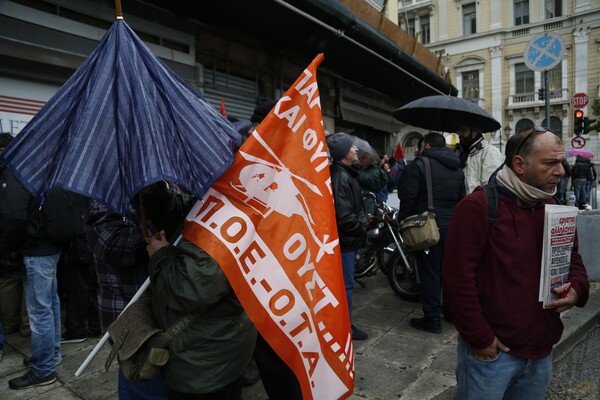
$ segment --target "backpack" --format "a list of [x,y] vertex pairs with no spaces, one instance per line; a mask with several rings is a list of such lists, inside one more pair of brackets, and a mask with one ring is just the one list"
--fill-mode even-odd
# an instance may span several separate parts
[[110,353],[105,363],[105,370],[107,372],[116,355],[122,373],[126,379],[132,382],[138,382],[154,378],[161,367],[165,365],[169,359],[169,349],[171,341],[194,320],[198,314],[186,314],[178,320],[165,331],[159,328],[154,317],[152,307],[152,301],[150,297],[143,297],[128,306],[116,320],[111,323],[107,329],[114,343]]
[[488,183],[483,186],[486,195],[488,212],[488,225],[493,225],[498,206],[498,195],[496,186],[488,182]]
[[[488,229],[493,225],[497,211],[498,205],[498,195],[496,186],[488,182],[483,187],[486,196],[488,212]],[[447,302],[444,291],[442,291],[443,300],[442,301],[442,312],[444,317],[447,321],[452,322],[452,315]]]

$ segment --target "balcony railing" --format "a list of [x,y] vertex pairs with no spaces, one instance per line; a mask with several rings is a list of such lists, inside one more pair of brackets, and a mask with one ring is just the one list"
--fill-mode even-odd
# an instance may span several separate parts
[[521,28],[523,29],[519,29],[512,31],[512,37],[516,37],[528,35],[530,34],[530,28]]
[[401,10],[405,8],[414,8],[427,6],[433,4],[433,0],[401,0],[399,3],[399,10]]
[[523,93],[511,95],[509,97],[509,104],[528,103],[530,103],[536,100],[537,94],[538,93],[533,92],[531,93]]
[[[538,91],[534,92],[531,92],[514,94],[509,96],[508,101],[508,105],[531,106],[537,106],[545,103],[544,99],[540,101]],[[563,89],[550,90],[550,98],[551,102],[566,101],[568,100],[568,89],[565,88]]]
[[562,21],[557,21],[544,24],[544,31],[551,31],[562,28],[563,26],[563,21],[561,20]]

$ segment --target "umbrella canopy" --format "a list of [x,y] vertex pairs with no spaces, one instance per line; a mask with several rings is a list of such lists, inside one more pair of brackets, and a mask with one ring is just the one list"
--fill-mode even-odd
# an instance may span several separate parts
[[[354,135],[349,134],[345,132],[338,132],[327,136],[327,145],[330,151],[336,151],[332,148],[341,142],[335,139],[340,138],[348,138],[358,149],[359,158],[362,152],[366,152],[370,154],[373,158],[374,162],[379,162],[379,158],[378,154],[369,143],[365,140]],[[348,151],[345,148],[344,151]]]
[[396,119],[413,126],[436,131],[449,132],[457,132],[460,126],[463,125],[478,129],[482,132],[491,132],[500,129],[500,123],[495,120],[493,116],[471,101],[456,97],[441,95],[435,95],[421,98],[413,101],[401,107],[392,113]]
[[132,197],[141,188],[157,181],[166,180],[177,183],[200,198],[214,181],[233,161],[235,151],[240,143],[240,134],[212,106],[158,59],[135,34],[123,20],[116,20],[96,48],[71,77],[3,152],[0,158],[15,174],[24,186],[42,203],[52,187],[56,186],[85,195],[107,205],[123,215],[127,210]]
[[567,149],[567,153],[570,157],[581,156],[585,158],[590,159],[594,158],[594,153],[588,150],[582,149],[569,149],[568,151]]
[[362,153],[366,153],[370,154],[372,159],[374,163],[379,163],[380,159],[380,158],[376,150],[371,146],[369,142],[364,139],[354,136],[353,135],[353,140],[358,149],[358,153],[359,157],[360,157]]

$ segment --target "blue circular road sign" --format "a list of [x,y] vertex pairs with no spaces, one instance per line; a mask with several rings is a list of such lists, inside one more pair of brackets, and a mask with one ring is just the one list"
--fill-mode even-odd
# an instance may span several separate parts
[[524,51],[524,59],[525,63],[530,69],[539,71],[552,69],[561,62],[565,55],[566,47],[563,39],[561,35],[557,33],[546,32],[542,34],[537,35],[530,40]]

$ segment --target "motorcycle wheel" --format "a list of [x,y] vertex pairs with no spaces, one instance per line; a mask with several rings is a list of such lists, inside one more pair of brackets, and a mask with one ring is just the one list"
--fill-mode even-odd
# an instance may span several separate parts
[[395,250],[388,262],[388,266],[389,270],[388,279],[391,287],[396,294],[403,299],[409,301],[419,301],[419,294],[416,273],[416,261],[413,255],[407,251],[405,254],[406,258],[412,268],[408,271],[398,250]]
[[360,278],[374,274],[376,259],[374,248],[370,247],[367,249],[361,249],[358,251],[355,263],[355,267],[354,278]]

